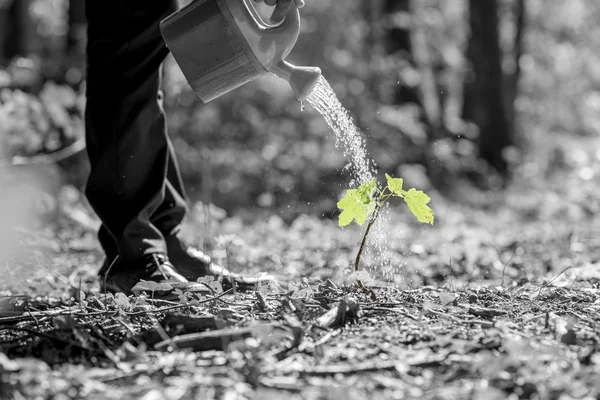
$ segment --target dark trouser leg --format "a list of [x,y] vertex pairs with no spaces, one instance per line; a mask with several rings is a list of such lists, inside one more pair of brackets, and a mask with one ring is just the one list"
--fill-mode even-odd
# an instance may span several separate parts
[[185,203],[183,190],[172,148],[166,133],[164,113],[158,97],[160,82],[160,65],[168,52],[161,38],[158,26],[160,20],[176,9],[176,0],[90,0],[86,2],[88,22],[88,49],[86,135],[91,170],[86,191],[89,201],[103,222],[99,237],[109,259],[119,255],[123,260],[134,259],[153,252],[167,252],[163,235],[175,231],[185,213]]
[[184,217],[187,210],[186,197],[181,176],[177,162],[174,147],[169,139],[168,144],[169,156],[167,166],[167,173],[165,199],[152,216],[152,223],[166,236],[174,236],[178,233],[180,225]]
[[[179,231],[180,225],[186,213],[185,193],[176,161],[174,151],[169,140],[169,145],[172,155],[169,159],[166,184],[165,199],[152,216],[151,223],[156,226],[167,240],[167,244],[168,252],[172,251],[172,247],[179,248],[180,245],[179,240],[176,236]],[[98,234],[99,240],[106,254],[107,261],[104,264],[102,270],[98,272],[102,275],[119,253],[115,240],[108,230],[105,225],[102,225]]]

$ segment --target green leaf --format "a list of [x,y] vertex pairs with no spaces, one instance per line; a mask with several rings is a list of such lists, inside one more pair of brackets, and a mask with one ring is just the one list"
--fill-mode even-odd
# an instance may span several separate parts
[[374,211],[376,204],[373,197],[377,189],[377,181],[375,179],[362,183],[357,189],[350,189],[346,191],[346,195],[337,203],[337,207],[342,211],[339,217],[339,226],[347,226],[353,221],[362,226],[371,213]]
[[377,181],[375,178],[371,180],[364,182],[356,189],[359,193],[363,202],[363,203],[367,204],[372,202],[373,196],[377,189]]
[[413,188],[406,192],[405,193],[405,200],[410,210],[417,218],[419,222],[428,223],[433,225],[434,219],[434,212],[427,204],[430,200],[429,196],[428,196],[422,191],[418,191]]
[[388,189],[394,194],[400,197],[404,197],[405,195],[405,191],[403,191],[403,179],[401,178],[394,178],[386,173],[385,175],[387,180],[388,185]]

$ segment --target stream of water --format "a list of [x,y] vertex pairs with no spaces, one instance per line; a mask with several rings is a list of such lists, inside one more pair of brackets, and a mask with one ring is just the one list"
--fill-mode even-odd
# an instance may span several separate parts
[[368,155],[366,148],[365,140],[361,137],[360,133],[354,124],[347,110],[344,108],[326,79],[321,76],[319,80],[306,101],[322,115],[335,134],[336,143],[336,147],[341,146],[345,157],[350,163],[350,168],[351,178],[350,185],[353,187],[357,186],[366,181],[372,179],[375,175],[372,159]]

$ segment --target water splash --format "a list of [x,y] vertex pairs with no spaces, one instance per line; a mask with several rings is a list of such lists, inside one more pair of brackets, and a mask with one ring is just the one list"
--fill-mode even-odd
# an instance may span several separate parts
[[309,95],[306,101],[322,115],[335,134],[336,143],[336,147],[342,146],[344,155],[349,162],[349,168],[351,175],[350,186],[357,186],[366,181],[371,179],[375,176],[372,159],[368,155],[366,148],[365,140],[361,137],[360,133],[354,124],[348,112],[342,105],[335,93],[325,78],[321,76],[310,95]]

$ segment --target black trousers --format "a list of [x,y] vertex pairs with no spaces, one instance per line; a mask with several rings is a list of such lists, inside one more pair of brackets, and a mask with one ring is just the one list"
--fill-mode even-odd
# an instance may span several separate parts
[[160,93],[161,65],[168,52],[159,31],[159,21],[177,9],[177,0],[86,0],[86,12],[88,21],[87,74],[87,103],[85,117],[87,148],[91,169],[86,189],[87,198],[103,223],[98,237],[109,261],[119,255],[121,260],[135,259],[153,252],[166,252],[165,236],[175,235],[186,211],[185,195],[171,142],[168,138]]

